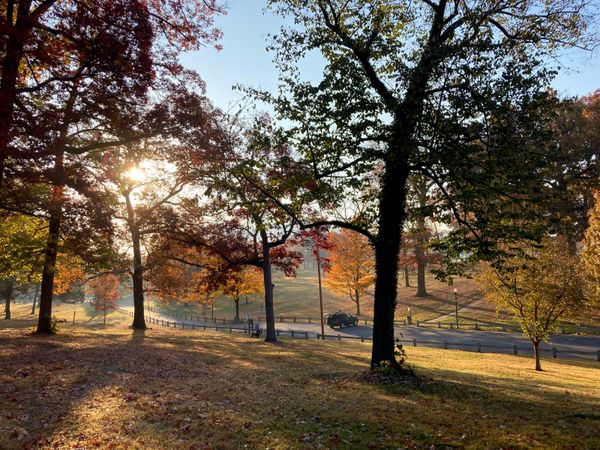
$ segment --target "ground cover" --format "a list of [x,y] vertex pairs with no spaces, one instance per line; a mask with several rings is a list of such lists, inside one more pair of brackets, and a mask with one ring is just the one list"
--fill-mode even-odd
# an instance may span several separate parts
[[353,342],[282,341],[278,346],[241,336],[213,332],[155,329],[136,333],[123,326],[63,326],[60,334],[50,337],[30,336],[28,328],[7,328],[11,322],[1,322],[0,341],[0,448],[172,448],[176,449],[239,448],[477,448],[600,448],[598,429],[600,422],[600,366],[595,362],[546,360],[542,374],[533,371],[531,358],[410,347],[408,360],[424,381],[420,386],[370,384],[360,377],[369,362],[369,345]]

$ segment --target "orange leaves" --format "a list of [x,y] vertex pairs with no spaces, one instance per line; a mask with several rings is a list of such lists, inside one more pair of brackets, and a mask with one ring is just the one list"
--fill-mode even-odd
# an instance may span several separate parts
[[97,311],[113,310],[117,309],[117,303],[120,298],[119,288],[120,284],[120,280],[114,275],[110,274],[92,279],[88,284],[90,292],[94,295],[94,306]]
[[334,246],[330,251],[331,269],[324,280],[324,285],[336,293],[342,295],[347,295],[356,303],[360,302],[360,297],[364,294],[367,288],[372,285],[375,279],[374,270],[374,262],[373,251],[366,238],[360,234],[347,230],[342,230],[338,233],[335,233],[330,236]]
[[59,254],[57,260],[57,272],[54,279],[54,287],[53,291],[54,295],[59,295],[64,294],[71,290],[84,284],[87,278],[84,263],[82,259],[75,256],[63,254]]

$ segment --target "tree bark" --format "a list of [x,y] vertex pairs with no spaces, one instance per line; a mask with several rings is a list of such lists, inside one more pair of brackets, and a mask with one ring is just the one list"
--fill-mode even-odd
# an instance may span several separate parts
[[[424,247],[425,243],[424,233],[426,232],[425,218],[421,215],[418,216],[417,231],[418,235],[417,236],[415,248],[415,256],[417,264],[417,291],[415,295],[417,297],[426,297],[428,294],[426,288],[426,281],[425,277],[426,273],[426,263]],[[426,206],[426,193],[421,192],[419,200],[419,205],[422,207]]]
[[[24,47],[31,34],[30,11],[32,0],[27,0],[18,1],[17,16],[13,26],[12,18],[6,17],[6,25],[8,29],[6,45],[4,49],[4,58],[2,64],[2,75],[0,81],[0,186],[2,185],[5,168],[5,163],[8,156],[8,146],[10,142],[14,108],[17,95],[16,91],[19,67],[23,58]],[[14,2],[7,2],[6,12],[12,11],[14,7]]]
[[11,320],[11,300],[13,295],[14,287],[14,279],[10,278],[4,281],[5,308],[5,320]]
[[534,349],[535,365],[535,370],[538,371],[542,371],[540,359],[540,351],[539,344],[540,346],[540,341],[532,341]]
[[143,330],[147,329],[144,313],[143,269],[141,253],[141,242],[139,227],[136,219],[135,212],[130,196],[131,191],[127,189],[124,193],[128,216],[127,221],[132,241],[133,253],[133,266],[132,279],[133,289],[134,311],[134,317],[132,325],[132,329]]
[[52,306],[53,286],[55,273],[59,239],[60,235],[60,228],[62,213],[62,186],[55,186],[53,193],[53,205],[50,210],[49,230],[48,235],[45,252],[40,295],[37,333],[52,334]]
[[[408,266],[405,261],[404,269],[403,267],[404,277],[404,283],[405,287],[410,287],[410,283],[409,270]],[[403,254],[405,258],[407,255],[407,249],[405,248],[402,249],[402,254]]]
[[375,264],[376,274],[374,312],[373,339],[371,362],[372,369],[385,361],[397,367],[395,356],[394,325],[394,316],[397,298],[398,259],[402,228],[405,218],[406,185],[408,177],[408,168],[402,159],[395,160],[393,155],[387,163],[381,180],[382,184],[379,203],[379,230],[376,238],[375,253]]
[[361,313],[360,308],[360,295],[358,291],[356,290],[355,289],[355,294],[356,312],[357,316],[360,316]]
[[425,263],[423,244],[420,238],[415,248],[415,255],[417,263],[417,291],[414,297],[424,297],[428,296],[426,288],[426,280],[425,276],[426,272],[426,261]]
[[235,322],[240,322],[239,303],[239,297],[234,297],[235,309]]
[[260,233],[262,246],[263,259],[262,263],[264,284],[265,298],[266,326],[266,333],[265,342],[269,342],[273,343],[277,341],[275,326],[272,274],[270,260],[270,256],[269,252],[270,248],[267,232],[261,229]]

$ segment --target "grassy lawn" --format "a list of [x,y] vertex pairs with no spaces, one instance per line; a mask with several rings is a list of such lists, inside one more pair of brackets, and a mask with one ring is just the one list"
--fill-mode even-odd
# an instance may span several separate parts
[[[62,303],[55,301],[52,307],[52,316],[59,320],[59,327],[63,323],[72,324],[75,317],[75,324],[96,325],[102,325],[104,321],[104,315],[103,311],[96,311],[89,303],[79,304]],[[31,303],[18,303],[11,306],[11,313],[14,323],[33,327],[35,323],[31,321],[37,321],[38,308],[36,308],[35,316],[31,314]],[[131,321],[120,314],[116,312],[107,312],[107,325],[123,324]]]
[[543,360],[544,373],[535,373],[530,358],[410,347],[409,362],[425,381],[420,387],[368,384],[360,376],[369,362],[370,345],[353,342],[284,341],[275,345],[240,336],[210,332],[188,332],[180,330],[153,329],[137,334],[123,326],[94,326],[64,325],[60,334],[50,337],[31,336],[26,328],[9,328],[10,322],[1,322],[0,340],[0,448],[137,448],[166,449],[269,448],[273,449],[310,448],[600,448],[600,363]]

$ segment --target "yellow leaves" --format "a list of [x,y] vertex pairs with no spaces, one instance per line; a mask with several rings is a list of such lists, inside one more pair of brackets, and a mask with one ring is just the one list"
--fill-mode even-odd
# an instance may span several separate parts
[[589,289],[589,293],[595,303],[600,302],[600,191],[594,192],[595,205],[591,212],[589,219],[589,225],[583,241],[582,263]]

